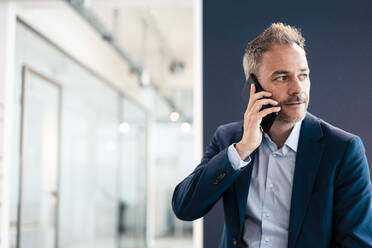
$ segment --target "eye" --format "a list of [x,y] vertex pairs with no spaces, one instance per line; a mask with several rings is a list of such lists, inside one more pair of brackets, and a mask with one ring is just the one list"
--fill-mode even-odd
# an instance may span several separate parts
[[287,76],[282,76],[275,78],[275,81],[284,81],[289,77]]
[[304,79],[308,78],[308,74],[300,74],[299,77],[303,79]]

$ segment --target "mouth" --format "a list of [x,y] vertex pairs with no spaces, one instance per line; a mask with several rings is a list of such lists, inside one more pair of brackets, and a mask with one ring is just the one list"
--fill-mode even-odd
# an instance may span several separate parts
[[293,102],[285,104],[286,106],[293,107],[298,107],[302,105],[304,103],[302,102]]

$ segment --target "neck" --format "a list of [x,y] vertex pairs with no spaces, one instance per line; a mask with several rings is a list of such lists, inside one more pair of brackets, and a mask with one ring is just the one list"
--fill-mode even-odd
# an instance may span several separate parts
[[285,143],[295,124],[295,122],[286,122],[276,119],[269,131],[269,135],[273,142],[277,145],[278,149],[280,149]]

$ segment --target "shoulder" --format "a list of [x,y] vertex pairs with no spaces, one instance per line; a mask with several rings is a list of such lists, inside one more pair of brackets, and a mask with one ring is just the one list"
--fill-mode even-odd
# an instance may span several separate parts
[[244,122],[245,121],[242,120],[233,122],[223,124],[219,126],[218,127],[215,133],[215,138],[222,148],[223,148],[233,143],[235,143],[239,141],[242,137],[243,133],[243,126]]
[[218,126],[217,131],[222,132],[235,132],[240,131],[243,126],[244,122],[245,121],[241,120],[239,121],[232,122],[224,124]]
[[308,112],[306,116],[306,121],[314,123],[318,123],[321,129],[323,136],[323,138],[328,139],[342,141],[346,142],[351,140],[357,137],[356,135],[346,131],[340,128],[335,126],[324,120]]
[[364,150],[362,141],[360,137],[352,133],[335,126],[324,120],[309,113],[308,113],[306,117],[315,120],[315,122],[318,122],[323,134],[322,141],[327,144],[331,146],[336,148],[337,147],[341,148],[346,149],[351,146],[358,146]]
[[240,120],[242,121],[237,121],[224,124],[223,124],[217,127],[216,134],[221,135],[224,137],[228,137],[235,136],[242,133],[243,131],[244,120]]

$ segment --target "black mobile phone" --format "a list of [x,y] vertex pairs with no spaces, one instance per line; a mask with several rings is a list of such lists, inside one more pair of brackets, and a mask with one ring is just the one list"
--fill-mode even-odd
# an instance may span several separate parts
[[[262,87],[254,74],[250,74],[250,75],[244,87],[242,95],[248,103],[249,99],[249,94],[250,84],[254,84],[256,88],[256,93],[257,93],[264,90]],[[273,124],[278,114],[277,112],[273,112],[273,113],[267,115],[262,119],[261,126],[264,132],[268,133],[268,132]],[[265,105],[263,105],[263,106],[260,111],[261,111],[267,108],[273,107],[273,105],[269,104]],[[262,98],[266,98],[268,97],[264,97]]]

